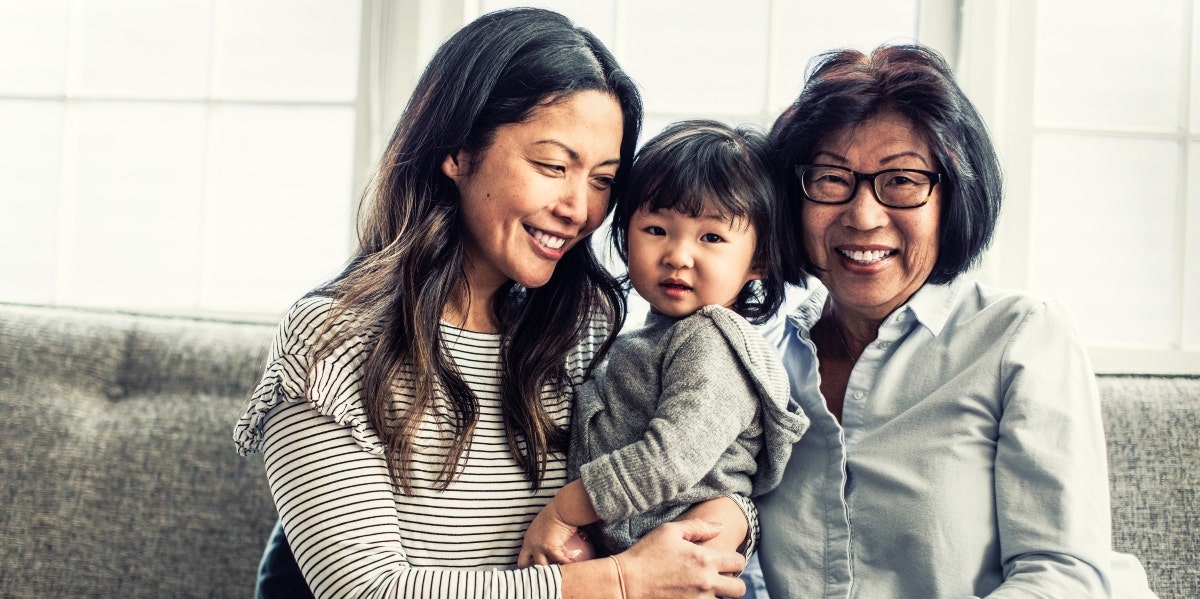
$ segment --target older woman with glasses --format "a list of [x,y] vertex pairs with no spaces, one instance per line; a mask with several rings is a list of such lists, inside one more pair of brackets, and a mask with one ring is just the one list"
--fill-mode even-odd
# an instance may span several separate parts
[[796,444],[781,487],[758,501],[763,534],[760,556],[768,590],[773,597],[1130,597],[1149,593],[1136,559],[1112,553],[1106,453],[1099,401],[1087,355],[1063,303],[974,283],[964,276],[990,242],[1002,202],[1000,166],[982,121],[937,53],[919,46],[884,46],[867,55],[854,51],[833,52],[818,59],[799,98],[776,122],[771,133],[772,159],[793,210],[784,226],[798,237],[790,248],[791,276],[811,289],[805,301],[771,332],[784,355],[793,391],[813,422],[807,435]]

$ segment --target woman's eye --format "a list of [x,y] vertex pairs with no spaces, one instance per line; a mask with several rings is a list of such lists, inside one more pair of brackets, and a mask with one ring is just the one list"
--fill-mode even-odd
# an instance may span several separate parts
[[837,170],[828,168],[826,169],[815,169],[809,172],[810,181],[814,184],[825,185],[844,185],[848,184],[848,178],[847,173]]
[[888,177],[885,183],[886,186],[896,187],[897,186],[914,185],[916,182],[906,175],[897,173]]
[[595,181],[594,186],[598,189],[602,190],[606,190],[611,188],[614,182],[614,177],[603,176],[601,177],[597,177],[593,180]]
[[557,174],[565,174],[567,168],[563,165],[552,164],[546,163],[536,163],[539,167],[547,171]]
[[714,233],[707,233],[701,236],[701,240],[708,243],[720,243],[725,240],[719,235]]

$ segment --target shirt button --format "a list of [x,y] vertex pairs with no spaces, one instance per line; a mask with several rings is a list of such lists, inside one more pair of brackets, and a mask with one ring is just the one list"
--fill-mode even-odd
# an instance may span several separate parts
[[853,395],[854,399],[858,400],[862,400],[865,396],[864,392],[860,391],[855,391]]
[[896,322],[903,322],[906,318],[906,313],[902,312],[896,315]]
[[891,343],[890,341],[883,341],[878,344],[878,348],[886,350],[890,347]]

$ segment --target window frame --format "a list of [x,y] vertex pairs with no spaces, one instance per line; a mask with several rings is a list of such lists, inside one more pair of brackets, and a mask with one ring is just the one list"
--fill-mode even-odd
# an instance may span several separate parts
[[[981,280],[1004,288],[1029,289],[1031,278],[1031,241],[1033,178],[1032,149],[1037,133],[1065,132],[1075,135],[1127,136],[1143,139],[1174,139],[1180,144],[1179,161],[1184,180],[1179,183],[1175,204],[1181,260],[1176,276],[1172,317],[1175,334],[1171,347],[1088,344],[1087,349],[1095,372],[1105,374],[1144,374],[1167,375],[1200,373],[1200,347],[1184,346],[1188,247],[1199,243],[1186,237],[1189,187],[1200,186],[1195,176],[1188,173],[1190,145],[1200,140],[1200,135],[1183,126],[1172,132],[1120,128],[1082,127],[1037,122],[1034,115],[1034,76],[1036,47],[1030,42],[1036,29],[1037,0],[1007,0],[1003,2],[964,0],[962,4],[960,43],[957,68],[960,84],[975,103],[992,133],[1005,173],[1005,204],[992,249],[986,255],[978,275]],[[1188,21],[1192,30],[1183,64],[1183,80],[1190,83],[1181,86],[1181,120],[1188,122],[1193,90],[1191,68],[1195,47],[1196,16],[1193,2],[1187,1]]]
[[[975,103],[992,133],[1005,172],[1006,198],[993,246],[974,275],[986,283],[1014,289],[1029,289],[1031,272],[1032,150],[1035,134],[1060,130],[1056,125],[1035,123],[1033,101],[1035,48],[1029,42],[1036,25],[1037,0],[923,0],[918,4],[917,40],[938,49],[954,67],[960,84]],[[380,156],[417,80],[438,46],[453,32],[480,14],[481,0],[362,0],[357,96],[351,104],[355,112],[352,188],[345,195],[349,226],[347,256],[354,249],[357,207],[373,176]],[[1176,335],[1170,347],[1087,346],[1095,369],[1100,373],[1200,374],[1200,346],[1184,346],[1188,264],[1182,261],[1176,273],[1173,325]],[[1176,210],[1180,254],[1186,259],[1200,249],[1200,239],[1187,239],[1187,220],[1200,218],[1188,212],[1188,196],[1200,194],[1200,177],[1188,174],[1193,144],[1200,142],[1200,128],[1182,127],[1173,132],[1126,131],[1127,135],[1178,140],[1180,168],[1186,179],[1179,183]],[[129,100],[176,103],[197,99],[80,97],[72,86],[68,70],[68,84],[62,94],[4,95],[8,99],[62,102],[64,115],[63,140],[72,136],[72,115],[82,103]],[[1200,84],[1192,83],[1200,11],[1188,0],[1186,17],[1192,32],[1184,56],[1180,104],[1183,123],[1194,119],[1191,95],[1200,93]],[[69,230],[59,226],[53,303],[63,303],[64,278],[71,275],[62,265],[73,243]],[[624,49],[620,20],[634,0],[613,0],[613,50],[619,57]],[[704,115],[728,121],[769,123],[778,112],[766,104],[757,113]],[[72,180],[62,175],[59,222],[70,222]],[[776,65],[767,64],[767,104],[775,82]],[[768,43],[781,32],[773,17],[764,33]],[[209,106],[241,101],[208,98],[198,101]],[[63,172],[69,174],[71,155],[65,147]],[[779,0],[769,0],[770,15],[778,13]],[[669,114],[647,114],[648,119],[682,117]],[[1060,129],[1074,134],[1089,133],[1080,127]],[[1094,134],[1114,134],[1113,130],[1095,129]],[[300,105],[323,104],[310,101],[296,101]]]

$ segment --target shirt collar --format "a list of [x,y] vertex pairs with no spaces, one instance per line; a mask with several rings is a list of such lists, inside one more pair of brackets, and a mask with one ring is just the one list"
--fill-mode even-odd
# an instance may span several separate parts
[[[943,330],[964,284],[957,278],[946,284],[925,284],[904,304],[886,318],[882,326],[888,326],[907,320],[910,316],[936,336]],[[796,328],[807,331],[820,319],[829,291],[817,279],[808,279],[809,294],[787,318]]]
[[900,310],[907,310],[913,317],[936,337],[940,334],[946,325],[963,287],[962,279],[956,278],[947,284],[933,284],[927,283],[920,288]]

